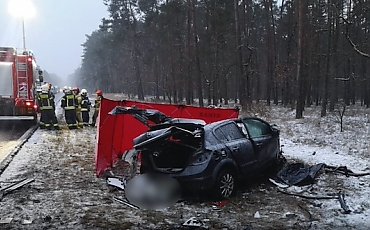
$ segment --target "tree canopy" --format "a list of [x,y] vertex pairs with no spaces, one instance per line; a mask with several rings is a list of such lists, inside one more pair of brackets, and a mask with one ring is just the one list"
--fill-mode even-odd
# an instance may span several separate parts
[[268,104],[272,103],[296,106],[298,119],[303,107],[314,104],[322,106],[322,116],[325,116],[327,109],[333,109],[337,100],[343,100],[348,104],[359,101],[366,106],[370,106],[370,83],[369,62],[370,44],[369,40],[370,28],[370,1],[358,0],[283,0],[278,2],[271,0],[133,0],[103,0],[109,12],[109,17],[103,19],[99,28],[85,39],[82,65],[78,72],[80,76],[78,80],[92,90],[99,88],[107,92],[126,93],[141,100],[146,96],[151,96],[158,100],[166,100],[172,103],[183,103],[192,104],[195,100],[201,106],[209,104],[227,103],[231,100],[236,101],[247,108],[249,104],[264,101]]

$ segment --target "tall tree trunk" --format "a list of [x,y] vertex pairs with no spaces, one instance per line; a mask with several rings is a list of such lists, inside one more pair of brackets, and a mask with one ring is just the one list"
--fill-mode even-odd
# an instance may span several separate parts
[[153,65],[154,70],[155,86],[155,94],[156,100],[159,100],[160,99],[159,88],[159,83],[160,85],[159,78],[159,70],[158,55],[155,55],[154,60],[154,67]]
[[295,94],[294,89],[295,81],[293,75],[292,66],[293,68],[292,61],[292,56],[293,36],[294,38],[293,31],[293,11],[292,7],[289,7],[288,10],[288,16],[287,14],[288,20],[288,27],[287,40],[288,38],[287,44],[286,63],[285,61],[287,75],[284,79],[284,90],[285,94],[284,99],[285,103],[283,104],[287,107],[289,103],[293,108],[293,103],[295,100],[294,96]]
[[243,60],[243,53],[241,39],[240,31],[239,12],[239,7],[238,0],[234,0],[234,13],[235,33],[236,57],[238,59],[236,60],[237,66],[236,65],[237,74],[237,78],[239,97],[240,103],[243,107],[245,106],[246,107],[247,105],[245,87],[244,73]]
[[191,40],[192,36],[191,34],[192,30],[192,26],[191,11],[192,0],[187,0],[187,34],[186,32],[187,42],[186,46],[187,48],[187,79],[186,86],[187,84],[186,93],[186,104],[190,105],[193,101],[193,97],[192,92],[193,94],[192,74],[192,57]]
[[268,79],[266,83],[267,85],[267,91],[266,89],[267,97],[267,105],[270,105],[271,98],[271,94],[273,94],[273,99],[275,104],[277,104],[277,88],[275,80],[276,75],[275,77],[276,71],[275,72],[276,62],[276,47],[275,26],[275,22],[273,10],[273,4],[272,0],[264,0],[264,4],[266,16],[267,38],[267,77]]
[[298,6],[297,14],[298,18],[298,36],[297,59],[297,73],[296,77],[297,85],[296,93],[297,97],[296,108],[296,119],[298,119],[303,118],[304,100],[303,87],[304,81],[303,74],[304,72],[303,67],[304,69],[303,62],[303,51],[305,43],[304,34],[304,22],[306,2],[304,1],[299,1],[297,2]]
[[250,77],[251,79],[251,74],[253,67],[253,60],[254,49],[250,48],[250,31],[252,26],[249,18],[252,13],[253,15],[252,4],[253,4],[252,0],[243,0],[243,26],[244,40],[243,44],[247,49],[245,50],[249,53],[248,55],[247,62],[242,66],[245,66],[244,70],[245,75],[244,79],[245,83],[245,91],[246,103],[249,104],[252,102],[251,94],[251,89],[252,87]]
[[131,17],[133,18],[132,26],[133,40],[134,51],[133,49],[133,61],[134,67],[137,83],[137,91],[138,99],[140,100],[144,100],[144,93],[143,86],[142,82],[141,69],[139,61],[139,53],[140,55],[139,49],[139,45],[138,40],[139,42],[139,37],[137,31],[137,22],[136,17],[134,13],[133,7],[130,0],[129,4],[129,8],[131,13]]
[[202,72],[200,63],[199,50],[199,39],[197,31],[197,20],[196,16],[195,7],[197,3],[197,0],[192,0],[191,8],[193,25],[193,29],[194,47],[194,53],[195,57],[194,57],[196,64],[196,74],[197,92],[199,100],[199,106],[202,107],[204,106],[203,97],[203,91],[202,76]]
[[329,79],[331,76],[330,72],[331,68],[332,42],[332,17],[331,0],[328,0],[327,6],[328,10],[328,21],[327,19],[328,27],[328,34],[327,38],[328,42],[327,46],[326,63],[326,73],[325,73],[323,98],[321,112],[321,117],[325,117],[327,113],[327,108],[329,93]]
[[338,54],[338,41],[340,32],[339,21],[338,8],[337,10],[336,8],[332,10],[337,13],[333,16],[333,36],[334,34],[333,40],[332,53],[333,57],[332,62],[333,60],[333,72],[334,76],[331,77],[331,89],[330,100],[329,111],[333,112],[335,107],[335,105],[338,101],[338,92],[339,84],[338,80],[335,79],[338,78],[339,72],[339,60],[340,58]]

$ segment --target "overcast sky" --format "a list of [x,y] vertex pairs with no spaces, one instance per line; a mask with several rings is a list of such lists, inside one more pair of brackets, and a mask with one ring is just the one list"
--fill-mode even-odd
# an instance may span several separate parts
[[[41,67],[51,73],[57,74],[62,78],[74,72],[75,69],[80,66],[81,62],[82,49],[81,44],[85,42],[86,38],[86,34],[90,35],[93,31],[98,29],[102,18],[108,16],[107,9],[102,0],[32,0],[36,10],[36,14],[33,18],[25,20],[26,48],[34,52],[38,63]],[[22,20],[13,16],[8,12],[8,3],[13,0],[0,0],[0,46],[9,46],[19,48],[23,48],[22,31]]]

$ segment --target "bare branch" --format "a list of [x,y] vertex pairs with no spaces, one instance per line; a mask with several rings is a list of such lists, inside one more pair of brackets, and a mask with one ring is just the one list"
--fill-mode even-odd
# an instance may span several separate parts
[[364,52],[359,49],[357,45],[353,42],[349,35],[348,29],[348,25],[352,24],[346,19],[342,16],[339,16],[339,18],[341,18],[343,20],[346,25],[346,29],[345,36],[348,41],[355,51],[362,56],[368,58],[370,58],[370,54]]
[[336,80],[344,81],[348,81],[351,79],[349,78],[333,78]]
[[364,52],[363,52],[357,48],[357,45],[355,44],[354,43],[351,39],[347,33],[346,36],[346,37],[349,42],[355,51],[362,56],[368,58],[370,58],[370,55]]

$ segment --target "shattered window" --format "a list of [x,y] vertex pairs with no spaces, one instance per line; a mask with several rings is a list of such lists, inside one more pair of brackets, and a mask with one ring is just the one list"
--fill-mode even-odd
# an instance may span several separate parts
[[226,138],[221,130],[221,126],[220,128],[217,128],[214,132],[215,135],[217,139],[218,139],[223,142],[227,141],[227,138]]
[[229,123],[223,126],[222,125],[222,130],[225,135],[227,139],[227,140],[232,141],[230,140],[235,140],[243,138],[242,134],[240,132],[239,128],[233,123]]
[[261,121],[253,119],[246,119],[242,121],[245,123],[245,124],[250,134],[251,139],[252,138],[255,138],[264,136],[271,135],[271,129],[269,125]]
[[225,142],[225,141],[229,141],[236,140],[242,138],[243,138],[243,136],[240,131],[238,127],[233,123],[229,123],[220,127],[215,130],[215,134],[218,139]]

